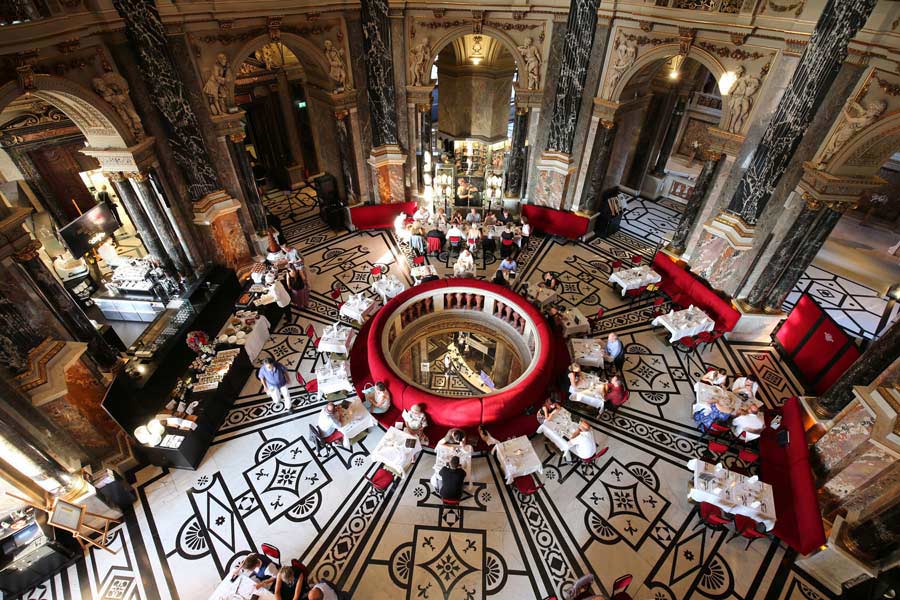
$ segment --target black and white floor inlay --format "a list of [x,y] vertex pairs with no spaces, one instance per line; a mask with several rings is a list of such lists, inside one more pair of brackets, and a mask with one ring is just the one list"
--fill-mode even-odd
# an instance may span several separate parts
[[[773,407],[800,390],[797,382],[769,346],[720,341],[701,355],[676,352],[648,322],[652,299],[630,305],[606,283],[611,260],[636,253],[648,256],[657,241],[633,235],[637,224],[601,241],[563,244],[536,234],[520,258],[520,282],[535,282],[548,270],[561,273],[563,302],[591,314],[604,307],[597,332],[617,331],[627,347],[626,375],[632,398],[616,415],[583,412],[609,450],[594,466],[569,465],[541,435],[531,439],[543,462],[544,489],[527,498],[506,485],[497,461],[480,455],[473,460],[472,484],[459,508],[445,509],[428,484],[435,458],[429,450],[421,455],[410,474],[383,493],[373,489],[365,478],[375,472],[368,456],[384,432],[376,428],[349,450],[333,446],[317,452],[304,438],[323,403],[294,383],[291,405],[273,404],[254,378],[248,381],[199,470],[183,471],[147,467],[135,472],[138,497],[133,513],[114,533],[118,554],[96,553],[24,596],[29,600],[123,599],[134,600],[205,600],[232,565],[265,542],[278,546],[285,560],[296,558],[308,566],[313,578],[329,578],[360,600],[472,600],[476,599],[535,600],[559,593],[584,573],[594,573],[606,593],[616,578],[630,572],[635,579],[629,591],[636,600],[732,599],[737,600],[816,600],[830,597],[793,564],[793,555],[775,541],[760,540],[744,551],[744,542],[726,543],[731,533],[697,528],[697,510],[687,499],[687,462],[704,448],[691,419],[692,383],[708,365],[724,366],[731,374],[754,372],[761,378],[764,403]],[[307,258],[314,290],[308,310],[291,310],[263,350],[308,380],[319,363],[311,335],[338,318],[332,290],[369,292],[371,266],[380,263],[409,283],[406,247],[399,246],[391,232],[333,232],[318,219],[311,190],[304,189],[290,197],[295,214],[289,214],[288,197],[272,195],[268,203],[282,219],[286,234]],[[481,257],[479,275],[491,275],[496,257]],[[448,258],[428,259],[442,273],[449,271]]]

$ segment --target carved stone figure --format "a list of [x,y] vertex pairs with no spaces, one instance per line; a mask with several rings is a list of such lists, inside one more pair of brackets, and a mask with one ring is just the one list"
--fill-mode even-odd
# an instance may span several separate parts
[[750,112],[752,107],[753,97],[760,87],[761,83],[759,79],[749,75],[745,75],[745,70],[743,66],[739,66],[736,72],[737,78],[731,89],[729,103],[730,111],[726,130],[732,133],[740,133]]
[[538,89],[540,84],[540,78],[541,56],[539,48],[533,45],[533,39],[529,37],[522,46],[518,47],[518,50],[525,62],[527,74],[527,89],[532,90]]
[[425,86],[430,84],[431,80],[430,73],[432,54],[429,38],[425,37],[422,42],[412,49],[410,55],[410,68],[409,72],[410,78],[409,85],[414,86]]
[[223,53],[218,53],[211,74],[204,85],[203,90],[206,95],[212,116],[226,114],[226,89],[228,73],[228,61],[227,56]]
[[119,74],[112,72],[106,72],[100,77],[94,78],[92,82],[94,89],[105,101],[111,105],[135,137],[139,140],[143,140],[145,136],[141,121],[129,96],[129,87],[125,79]]
[[334,91],[339,92],[347,89],[347,80],[346,69],[344,59],[344,50],[336,48],[330,40],[325,40],[324,45],[324,53],[330,67],[329,76],[338,84]]
[[612,73],[610,79],[610,88],[614,89],[622,76],[634,63],[637,55],[637,46],[633,40],[630,40],[626,37],[621,37],[615,49],[616,60],[612,67]]
[[870,125],[884,113],[888,104],[883,100],[869,103],[866,108],[854,100],[844,107],[843,118],[836,131],[827,145],[820,160],[820,166],[828,161],[853,137],[860,131]]

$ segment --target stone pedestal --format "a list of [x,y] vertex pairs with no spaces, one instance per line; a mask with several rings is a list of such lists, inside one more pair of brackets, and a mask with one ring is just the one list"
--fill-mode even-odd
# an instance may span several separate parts
[[71,435],[84,449],[92,460],[99,461],[113,455],[118,451],[116,438],[120,429],[100,406],[106,391],[106,383],[96,376],[83,359],[88,344],[47,339],[29,353],[29,369],[16,377],[16,384],[22,393],[56,425]]
[[770,343],[772,333],[779,323],[788,316],[783,312],[778,310],[761,310],[737,299],[733,304],[742,315],[732,331],[726,333],[724,337],[731,342],[751,342]]
[[240,209],[240,203],[221,190],[206,196],[194,205],[194,223],[208,227],[204,228],[221,263],[239,272],[242,268],[248,266],[252,259],[251,252],[237,214]]
[[536,166],[538,171],[537,182],[532,200],[534,204],[558,209],[562,208],[563,201],[568,186],[576,167],[572,157],[565,153],[548,150],[542,153]]
[[807,557],[797,560],[796,564],[817,581],[825,586],[836,595],[841,595],[843,591],[843,584],[863,577],[868,578],[873,577],[877,574],[856,558],[842,545],[840,540],[843,529],[847,526],[842,517],[838,517],[835,522],[830,535],[826,544],[821,550]]
[[391,144],[373,148],[368,162],[371,167],[376,199],[380,203],[393,203],[404,202],[406,198],[404,183],[404,166],[406,157],[399,145]]

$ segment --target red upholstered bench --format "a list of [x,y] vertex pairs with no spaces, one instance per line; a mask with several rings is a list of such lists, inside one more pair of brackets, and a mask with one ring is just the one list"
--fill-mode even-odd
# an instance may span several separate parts
[[683,268],[665,254],[657,252],[652,262],[652,267],[662,278],[659,287],[673,302],[681,306],[693,305],[703,310],[711,318],[715,321],[715,329],[721,331],[731,331],[737,323],[740,317],[740,313],[731,304],[730,300],[722,297],[689,271]]
[[402,212],[408,215],[413,214],[417,209],[417,202],[404,202],[400,203],[354,206],[349,209],[351,222],[358,229],[381,229],[392,228],[394,223],[396,216]]
[[532,228],[541,232],[573,239],[577,239],[588,233],[590,222],[589,218],[571,212],[533,205],[524,205],[521,212],[528,220]]
[[[826,538],[816,494],[815,484],[809,460],[809,453],[806,441],[801,408],[798,398],[789,398],[782,408],[782,422],[779,430],[765,429],[759,440],[760,456],[760,478],[773,486],[777,522],[772,532],[782,541],[802,554],[807,554],[825,544]],[[777,437],[780,430],[789,432],[789,442],[787,446],[780,446]],[[774,415],[767,413],[765,421],[769,422]]]

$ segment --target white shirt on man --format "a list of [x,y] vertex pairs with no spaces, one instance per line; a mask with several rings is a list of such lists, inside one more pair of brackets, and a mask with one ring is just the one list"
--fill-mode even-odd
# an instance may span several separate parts
[[592,429],[581,433],[570,440],[570,448],[573,453],[580,458],[585,459],[589,459],[595,455],[597,451],[597,445]]
[[446,236],[448,239],[452,237],[456,237],[462,239],[464,236],[462,231],[455,225],[451,225],[447,231]]
[[763,417],[759,414],[748,413],[748,414],[735,417],[732,421],[732,427],[735,435],[739,436],[743,433],[745,433],[744,439],[747,441],[752,441],[760,437],[760,431],[764,428],[765,424]]
[[319,583],[315,585],[310,589],[317,589],[322,592],[323,600],[339,600],[338,596],[334,590],[330,585],[323,583]]
[[337,424],[336,419],[323,408],[319,413],[317,423],[317,425],[322,435],[326,437],[332,434],[337,428]]

